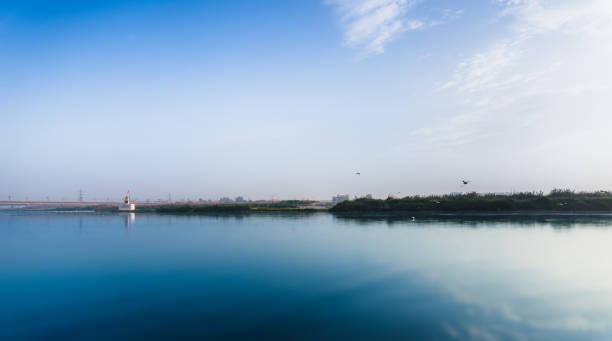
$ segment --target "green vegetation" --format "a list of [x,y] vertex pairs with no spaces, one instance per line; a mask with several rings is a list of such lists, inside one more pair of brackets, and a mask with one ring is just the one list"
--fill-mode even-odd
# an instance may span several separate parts
[[246,205],[238,204],[220,204],[216,205],[173,205],[160,207],[156,209],[156,212],[161,213],[233,213],[250,211],[250,206],[245,204]]
[[339,203],[329,210],[333,212],[396,212],[400,211],[413,212],[421,212],[425,211],[440,212],[477,211],[485,212],[508,211],[612,211],[612,193],[606,191],[590,192],[576,192],[569,190],[556,189],[547,195],[541,192],[524,192],[505,195],[493,194],[479,194],[474,192],[465,194],[454,195],[412,196],[401,198],[388,198],[384,200],[362,198]]
[[285,212],[289,211],[308,212],[313,212],[317,210],[305,207],[303,207],[314,203],[313,201],[287,200],[288,201],[270,202],[263,202],[239,204],[221,204],[207,205],[185,204],[162,206],[155,209],[156,212],[161,213],[187,213],[191,214],[208,213],[236,213],[259,212]]
[[282,201],[274,202],[256,203],[249,204],[252,208],[257,210],[266,209],[298,209],[301,207],[311,205],[315,203],[315,201],[299,200],[286,200]]

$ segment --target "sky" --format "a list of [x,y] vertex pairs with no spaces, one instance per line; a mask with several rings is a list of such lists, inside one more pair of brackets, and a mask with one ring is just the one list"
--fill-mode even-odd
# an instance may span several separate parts
[[[612,2],[605,0],[368,0],[130,1],[0,0],[0,199],[28,200],[75,200],[81,188],[87,200],[119,200],[129,188],[137,199],[215,199],[240,195],[251,199],[328,199],[339,193],[380,197],[470,191],[486,192],[547,191],[555,187],[582,190],[612,189]],[[472,180],[466,187],[461,184],[462,179]]]

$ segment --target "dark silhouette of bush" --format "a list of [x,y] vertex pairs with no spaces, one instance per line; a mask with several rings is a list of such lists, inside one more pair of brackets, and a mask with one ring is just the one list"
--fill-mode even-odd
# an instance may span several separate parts
[[339,203],[330,209],[333,212],[367,211],[380,212],[407,211],[446,211],[450,212],[459,211],[585,211],[612,211],[612,193],[606,191],[588,192],[577,192],[567,189],[556,189],[545,195],[541,192],[523,192],[506,195],[502,195],[490,193],[486,194],[470,193],[454,195],[410,196],[402,198],[394,198],[390,197],[385,200],[369,199],[362,198]]
[[219,204],[217,205],[175,205],[160,207],[156,209],[156,212],[161,213],[219,213],[242,212],[246,212],[251,210],[251,207],[249,205],[239,204]]

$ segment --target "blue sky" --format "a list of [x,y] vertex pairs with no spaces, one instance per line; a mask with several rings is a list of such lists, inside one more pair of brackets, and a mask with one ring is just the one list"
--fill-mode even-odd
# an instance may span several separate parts
[[212,198],[241,195],[252,198],[327,198],[337,193],[386,195],[462,191],[459,179],[472,179],[471,191],[548,190],[555,187],[582,189],[612,189],[612,159],[609,154],[610,100],[612,5],[602,0],[571,1],[521,0],[444,1],[374,0],[270,1],[1,1],[0,5],[0,149],[4,165],[0,171],[0,195],[22,198],[74,199],[81,187],[90,199],[115,199],[130,187],[138,198]]

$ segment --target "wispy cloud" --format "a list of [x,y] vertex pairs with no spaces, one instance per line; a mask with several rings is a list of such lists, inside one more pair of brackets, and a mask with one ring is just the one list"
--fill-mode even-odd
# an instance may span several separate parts
[[[612,100],[605,94],[612,90],[609,81],[612,74],[612,65],[608,62],[612,57],[612,2],[604,0],[571,1],[567,0],[497,0],[501,15],[510,20],[510,33],[458,63],[451,77],[440,87],[445,91],[454,91],[462,100],[466,111],[457,114],[435,129],[427,130],[432,137],[441,134],[447,136],[484,137],[495,131],[496,136],[515,137],[520,135],[522,139],[547,145],[551,150],[557,145],[564,145],[571,134],[581,135],[587,128],[591,137],[589,143],[610,146],[612,141],[601,127],[584,124],[590,120],[612,125],[612,120],[607,113],[612,109]],[[460,143],[473,140],[463,138],[453,142]],[[556,135],[555,131],[566,131],[565,135]],[[531,150],[538,149],[532,145]]]
[[366,54],[380,54],[384,52],[387,44],[400,36],[403,32],[422,28],[425,24],[422,20],[411,18],[407,15],[410,8],[415,6],[416,2],[407,0],[329,0],[328,3],[336,7],[340,15],[341,23],[344,29],[344,41],[346,45],[355,48],[363,49]]
[[[484,90],[496,87],[518,77],[511,77],[503,72],[515,66],[525,66],[526,61],[523,57],[525,50],[536,50],[540,47],[532,43],[547,34],[546,40],[552,41],[553,35],[577,38],[582,41],[595,38],[601,42],[608,42],[612,36],[612,2],[605,0],[587,0],[579,2],[570,1],[522,0],[496,0],[502,7],[501,15],[513,17],[514,34],[510,37],[494,43],[488,48],[459,63],[451,80],[446,83],[443,88],[456,87],[461,90]],[[524,72],[519,72],[520,76],[524,76]]]
[[577,1],[559,0],[555,1],[547,0],[497,0],[505,9],[501,14],[506,15],[512,15],[517,21],[515,28],[521,34],[529,36],[554,31],[560,31],[567,34],[584,34],[590,36],[612,36],[612,23],[610,19],[612,15],[612,2],[605,0],[589,0]]
[[406,14],[409,8],[414,6],[414,2],[406,0],[332,0],[328,2],[337,7],[341,17],[341,21],[345,31],[345,44],[351,47],[363,48],[368,53],[372,53],[379,54],[384,52],[386,44],[395,39],[403,32],[407,30],[414,30],[420,28],[423,24],[421,21],[407,18]]
[[472,92],[488,88],[495,88],[516,81],[518,77],[500,78],[501,73],[510,66],[520,54],[520,50],[515,47],[521,41],[502,41],[481,52],[476,53],[474,56],[467,60],[460,62],[455,71],[451,80],[447,81],[441,88],[444,89],[455,87],[462,91],[468,91]]
[[449,8],[433,8],[431,13],[418,16],[413,14],[413,9],[426,1],[422,0],[327,0],[326,3],[336,8],[339,15],[341,24],[344,30],[344,44],[350,47],[362,50],[366,55],[383,53],[390,42],[398,38],[406,31],[413,31],[440,25],[463,16],[464,10]]

